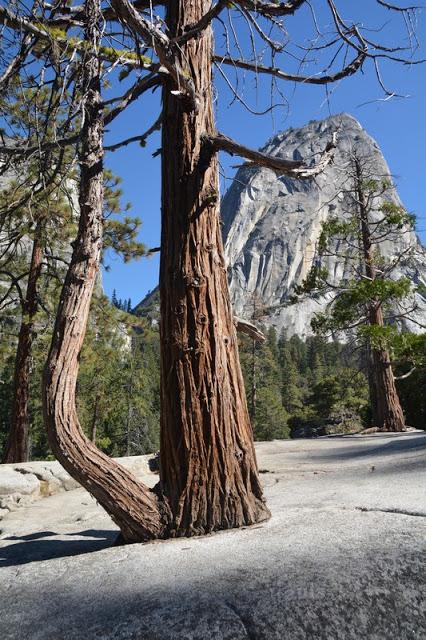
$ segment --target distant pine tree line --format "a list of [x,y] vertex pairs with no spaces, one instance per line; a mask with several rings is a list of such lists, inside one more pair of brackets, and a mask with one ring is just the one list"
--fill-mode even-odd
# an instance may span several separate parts
[[[135,455],[156,451],[159,446],[159,333],[153,330],[148,322],[120,311],[103,296],[96,296],[92,304],[88,333],[82,352],[77,387],[77,407],[83,428],[86,434],[98,447],[112,456]],[[51,326],[37,332],[33,347],[28,408],[29,422],[30,459],[47,459],[51,457],[42,412],[40,392],[42,373],[51,336]],[[13,397],[13,379],[16,344],[16,337],[11,335],[11,339],[2,341],[0,356],[0,452],[5,448],[10,427],[10,420]]]
[[[369,398],[368,381],[367,353],[363,349],[353,347],[352,343],[344,344],[327,340],[320,336],[310,336],[304,340],[295,334],[288,339],[285,330],[278,334],[273,327],[266,330],[266,340],[263,344],[255,343],[244,335],[239,337],[240,356],[255,439],[266,440],[293,437],[313,437],[322,435],[357,432],[372,425],[372,411]],[[408,425],[422,429],[426,429],[426,400],[424,393],[426,378],[426,367],[420,365],[410,376],[403,378],[409,367],[403,364],[396,366],[396,372],[402,379],[396,381],[398,392]]]
[[[297,336],[287,337],[286,332],[277,333],[274,328],[265,329],[266,341],[259,345],[243,334],[238,337],[241,363],[246,387],[249,410],[256,441],[296,437],[312,437],[330,433],[346,433],[360,430],[371,425],[367,378],[361,351],[352,351],[350,346],[313,336],[304,340]],[[97,446],[112,456],[133,455],[155,452],[159,447],[160,401],[160,345],[158,327],[146,318],[136,318],[99,295],[93,302],[89,330],[82,354],[77,389],[78,410],[84,430]],[[48,328],[37,333],[34,345],[30,378],[29,411],[30,459],[46,459],[51,457],[43,420],[40,393],[41,377],[51,333]],[[420,367],[409,377],[396,383],[408,424],[422,429],[426,424],[426,400],[422,391],[426,382],[426,367]],[[15,340],[2,341],[0,364],[0,452],[5,446],[10,425],[15,347]]]
[[111,301],[114,306],[118,309],[122,311],[124,311],[128,313],[132,313],[132,305],[131,298],[126,299],[118,298],[117,296],[116,289],[114,289],[112,295]]
[[254,343],[245,337],[240,340],[240,354],[246,386],[250,413],[256,438],[264,440],[279,438],[322,435],[328,433],[344,433],[359,430],[368,422],[368,388],[359,355],[353,354],[347,346],[334,342],[328,342],[321,337],[313,336],[303,340],[295,335],[288,339],[284,330],[278,335],[273,327],[267,330],[265,344]]

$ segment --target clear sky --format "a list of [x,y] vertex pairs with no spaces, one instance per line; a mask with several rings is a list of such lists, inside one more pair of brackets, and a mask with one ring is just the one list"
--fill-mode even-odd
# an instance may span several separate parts
[[[352,114],[378,143],[395,178],[402,201],[408,210],[417,214],[419,236],[426,241],[426,65],[408,66],[384,63],[383,73],[387,86],[393,90],[408,97],[385,100],[370,65],[365,67],[365,72],[343,80],[329,87],[329,93],[322,87],[281,82],[279,86],[288,101],[264,116],[253,115],[236,100],[231,104],[232,96],[220,74],[215,73],[217,126],[219,130],[242,143],[255,148],[260,147],[274,134],[289,127],[300,127],[312,119],[320,119],[334,113],[347,112]],[[156,132],[143,150],[137,143],[107,155],[106,164],[123,179],[124,202],[132,202],[132,213],[139,216],[143,222],[139,239],[149,247],[158,247],[160,236],[160,157],[152,158],[152,153],[160,147],[160,138]],[[124,265],[120,259],[109,254],[104,261],[108,268],[103,275],[104,289],[110,297],[114,288],[119,298],[131,298],[133,305],[137,304],[158,282],[159,255]],[[144,132],[156,119],[160,106],[160,90],[152,96],[145,96],[118,118],[113,130],[107,135],[107,141],[115,141]],[[373,4],[364,0],[360,4],[360,20],[376,29],[374,36],[378,34],[391,45],[400,44],[400,31],[384,23],[388,16],[371,9],[362,15],[362,8]],[[269,82],[261,81],[256,88],[253,75],[247,74],[240,85],[244,87],[244,99],[252,109],[260,111],[269,105],[270,87]],[[221,155],[222,175],[222,191],[226,190],[235,172],[232,166],[241,162],[238,158]],[[426,8],[420,15],[417,30],[420,47],[417,58],[426,58]],[[302,38],[307,16],[302,16],[298,23],[294,20],[295,34]],[[276,102],[284,102],[279,95]]]

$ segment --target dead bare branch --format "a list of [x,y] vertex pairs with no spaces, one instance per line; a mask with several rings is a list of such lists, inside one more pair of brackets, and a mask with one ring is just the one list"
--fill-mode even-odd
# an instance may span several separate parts
[[218,134],[213,137],[206,138],[206,142],[216,151],[224,151],[232,155],[237,155],[245,158],[249,160],[248,166],[263,166],[273,170],[280,174],[301,179],[314,177],[323,171],[326,166],[332,162],[336,145],[336,134],[333,135],[333,139],[326,147],[319,161],[312,166],[307,166],[304,161],[298,161],[288,160],[274,156],[269,155],[246,147],[221,134]]
[[234,316],[233,318],[234,324],[238,332],[243,333],[247,335],[251,338],[257,342],[264,343],[266,339],[264,334],[252,323],[238,317]]
[[214,61],[219,65],[224,64],[243,69],[256,73],[263,74],[267,74],[283,80],[301,83],[323,85],[333,83],[343,78],[354,74],[361,68],[366,58],[366,52],[361,50],[352,61],[342,69],[333,74],[315,75],[306,76],[287,73],[275,67],[267,66],[239,59],[235,59],[227,56],[214,55]]

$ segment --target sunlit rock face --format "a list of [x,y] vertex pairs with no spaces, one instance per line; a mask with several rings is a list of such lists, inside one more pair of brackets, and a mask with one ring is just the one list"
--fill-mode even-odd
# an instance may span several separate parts
[[[315,299],[307,299],[294,305],[287,304],[294,286],[301,283],[309,271],[316,254],[316,248],[324,221],[331,216],[344,217],[352,203],[342,193],[348,180],[345,168],[348,164],[350,153],[354,148],[373,165],[377,176],[391,178],[390,170],[377,144],[363,129],[356,119],[344,113],[319,121],[312,121],[303,128],[287,130],[271,139],[262,150],[267,153],[288,159],[303,160],[313,165],[337,131],[337,146],[334,161],[322,174],[311,180],[294,180],[264,168],[243,167],[239,170],[233,183],[223,199],[222,206],[223,231],[232,302],[236,315],[249,318],[253,315],[254,298],[260,300],[267,309],[263,322],[278,329],[285,328],[288,334],[308,335],[312,333],[310,323],[315,312],[323,311],[331,298],[326,296]],[[381,254],[390,260],[406,250],[406,257],[394,272],[392,277],[408,276],[415,284],[426,283],[426,252],[413,232],[405,230],[392,241],[381,245]],[[328,268],[330,281],[337,284],[345,274],[347,267],[342,260],[332,257],[323,259],[322,264]],[[410,317],[426,326],[426,294],[417,293],[415,297],[416,310]],[[405,328],[417,332],[422,330],[418,323],[403,321]],[[401,203],[394,187],[386,199]],[[411,308],[412,300],[406,303]]]

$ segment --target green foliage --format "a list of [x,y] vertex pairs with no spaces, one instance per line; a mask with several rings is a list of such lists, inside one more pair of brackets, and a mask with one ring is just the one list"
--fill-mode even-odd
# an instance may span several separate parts
[[[88,330],[80,360],[80,368],[77,386],[77,409],[82,428],[90,439],[96,425],[96,444],[110,455],[141,454],[156,451],[159,445],[159,335],[144,320],[137,321],[131,316],[114,308],[104,296],[93,299]],[[46,459],[50,454],[43,421],[40,388],[43,368],[50,342],[51,330],[49,325],[44,331],[39,330],[34,343],[30,384],[29,415],[32,459]],[[0,451],[5,444],[9,428],[15,343],[12,338],[9,344],[2,343],[0,365]]]
[[[104,173],[104,217],[105,221],[104,230],[104,240],[103,244],[104,250],[111,249],[123,258],[124,262],[128,262],[133,259],[138,259],[146,255],[146,248],[143,243],[139,242],[137,238],[142,223],[139,217],[124,215],[131,208],[131,204],[127,203],[123,206],[121,203],[123,193],[119,186],[121,183],[121,178],[113,175],[111,171],[107,170]],[[115,215],[120,218],[111,218]]]
[[405,299],[411,293],[411,282],[406,278],[401,278],[397,280],[383,279],[370,280],[365,278],[341,283],[341,289],[335,297],[332,307],[324,313],[317,313],[312,321],[312,329],[319,334],[324,334],[335,331],[346,331],[358,326],[358,333],[361,338],[370,333],[373,337],[376,328],[369,326],[367,311],[370,306],[380,304],[388,307],[392,302]]
[[244,336],[238,341],[249,406],[252,407],[253,381],[253,357],[255,361],[256,393],[255,411],[251,410],[254,435],[256,440],[267,440],[298,435],[306,429],[308,433],[331,432],[335,433],[356,431],[362,428],[368,402],[367,383],[364,373],[359,371],[358,364],[343,345],[328,342],[319,337],[313,336],[304,341],[297,336],[287,339],[284,330],[278,340],[274,330],[268,330],[266,343],[256,346],[255,351],[251,341]]
[[426,430],[426,332],[418,335],[408,333],[402,333],[397,336],[393,343],[394,349],[395,370],[397,378],[396,382],[397,386],[398,394],[403,405],[406,418],[408,424],[420,429]]
[[[314,263],[311,267],[305,279],[301,285],[296,285],[294,288],[294,296],[291,301],[293,303],[297,303],[299,300],[298,296],[306,294],[312,294],[316,291],[319,291],[325,287],[329,273],[327,268],[322,266],[318,263]],[[321,237],[320,242],[321,244]]]
[[405,332],[399,333],[393,338],[393,343],[395,358],[396,361],[402,361],[407,365],[419,367],[426,367],[426,333],[418,334]]
[[394,227],[398,230],[401,230],[405,227],[414,228],[416,219],[415,215],[407,212],[402,206],[390,201],[386,201],[381,204],[379,210],[384,216],[382,224],[385,224],[390,227]]
[[358,225],[356,219],[352,218],[348,220],[342,220],[336,217],[331,217],[322,223],[322,228],[318,244],[318,251],[321,256],[328,248],[331,241],[335,237],[339,237],[351,236],[357,232]]
[[131,318],[115,309],[104,298],[95,302],[92,312],[90,325],[82,353],[77,391],[79,417],[87,435],[91,437],[94,425],[96,426],[96,444],[110,455],[139,454],[155,451],[159,445],[159,348],[158,335],[145,323],[140,323],[135,327]]
[[[426,430],[426,366],[424,365],[415,369],[409,377],[396,381],[398,395],[402,404],[407,424],[418,429]],[[397,376],[406,373],[407,365],[400,365],[395,368]]]
[[315,415],[325,421],[332,421],[337,419],[343,431],[355,426],[359,429],[362,424],[362,416],[368,405],[368,386],[365,376],[357,370],[341,367],[337,373],[331,373],[321,378],[312,388],[310,403]]
[[366,344],[369,344],[371,348],[375,349],[390,350],[394,347],[395,343],[399,335],[397,327],[393,325],[387,325],[383,326],[375,325],[363,325],[358,330],[358,335],[360,338],[364,338]]
[[[344,192],[348,210],[340,217],[333,216],[324,222],[317,247],[317,256],[302,285],[296,287],[292,302],[297,302],[302,295],[332,294],[331,302],[324,313],[317,313],[312,322],[312,329],[319,335],[329,335],[338,332],[357,332],[360,343],[370,339],[372,345],[388,345],[398,332],[368,325],[374,323],[372,310],[380,308],[385,315],[394,303],[406,299],[414,290],[412,283],[406,278],[392,278],[393,263],[382,256],[380,246],[387,241],[394,242],[401,233],[413,228],[415,217],[394,201],[393,186],[389,180],[374,177],[369,158],[361,158],[354,152],[347,176],[347,182]],[[323,256],[332,256],[344,266],[345,275],[340,282],[328,282],[328,273],[322,262]]]
[[257,403],[254,426],[253,424],[255,440],[268,440],[289,438],[289,429],[287,423],[288,419],[288,415],[283,406],[281,395],[277,387],[272,387],[262,386],[257,393]]
[[13,388],[13,378],[14,360],[12,351],[6,349],[3,343],[0,355],[0,452],[4,450],[9,432],[9,428],[11,408],[11,403]]

